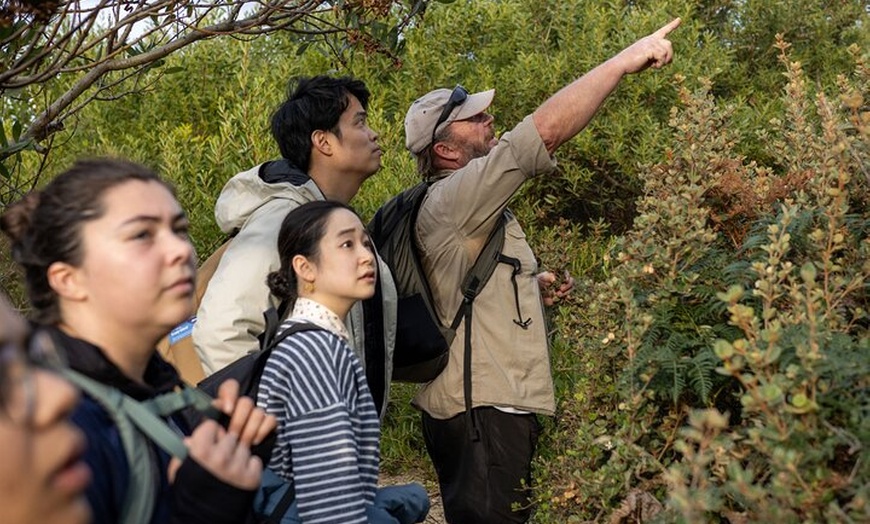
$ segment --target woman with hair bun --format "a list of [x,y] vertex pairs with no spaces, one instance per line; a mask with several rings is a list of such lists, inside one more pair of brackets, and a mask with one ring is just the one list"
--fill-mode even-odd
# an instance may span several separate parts
[[[32,193],[3,213],[0,226],[12,241],[13,257],[23,267],[34,319],[65,353],[70,369],[141,403],[184,387],[174,369],[154,350],[158,341],[192,312],[196,258],[188,236],[188,222],[170,186],[144,166],[120,160],[101,159],[79,162],[50,182],[42,191]],[[181,463],[150,440],[146,456],[154,475],[145,481],[156,492],[153,505],[134,512],[130,509],[139,492],[131,485],[134,469],[125,452],[124,434],[103,403],[86,394],[72,415],[72,421],[84,431],[89,445],[84,458],[95,475],[86,495],[93,510],[93,523],[243,522],[251,509],[254,490],[259,486],[262,467],[260,459],[251,455],[249,446],[263,440],[275,427],[275,421],[246,398],[238,396],[238,384],[225,383],[213,405],[230,419],[226,430],[211,419],[204,421],[190,410],[166,416],[163,420],[170,431],[186,437],[188,457]]]
[[329,201],[314,201],[290,211],[282,223],[278,239],[280,269],[267,277],[271,293],[293,308],[282,329],[301,322],[312,324],[319,329],[294,332],[274,348],[266,364],[259,387],[258,404],[278,419],[278,435],[269,467],[294,486],[299,519],[304,523],[421,523],[428,511],[429,502],[424,488],[416,484],[378,489],[380,425],[379,419],[361,363],[349,345],[344,319],[356,301],[371,297],[375,291],[377,272],[372,244],[358,216],[347,205]]

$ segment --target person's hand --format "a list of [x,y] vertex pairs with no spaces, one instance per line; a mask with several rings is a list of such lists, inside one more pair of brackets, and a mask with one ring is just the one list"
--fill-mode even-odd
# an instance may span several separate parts
[[566,270],[564,274],[565,280],[556,288],[551,287],[557,282],[557,277],[551,272],[547,271],[537,275],[537,279],[541,290],[542,299],[545,306],[551,306],[556,302],[569,294],[573,290],[575,282],[573,278]]
[[277,419],[272,415],[268,415],[263,409],[256,407],[254,402],[250,397],[239,396],[239,383],[233,379],[229,379],[221,384],[213,404],[218,409],[230,417],[230,421],[227,427],[227,431],[238,438],[240,442],[248,446],[260,444],[277,426]]
[[673,55],[672,43],[665,37],[680,25],[682,19],[676,18],[653,33],[637,41],[612,58],[621,64],[626,74],[636,73],[644,70],[649,67],[660,68],[671,62]]
[[[188,459],[192,459],[203,468],[221,481],[234,487],[245,490],[254,490],[259,486],[263,468],[261,460],[257,457],[251,455],[249,447],[239,441],[238,437],[228,432],[213,420],[206,420],[195,429],[191,436],[185,439],[185,444],[189,451]],[[174,482],[175,476],[182,462],[178,459],[173,458],[169,465],[168,473],[170,482]]]

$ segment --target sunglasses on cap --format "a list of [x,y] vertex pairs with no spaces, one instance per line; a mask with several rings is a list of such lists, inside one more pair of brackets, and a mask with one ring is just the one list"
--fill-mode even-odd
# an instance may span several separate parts
[[452,92],[439,117],[434,127],[433,127],[431,144],[432,142],[434,145],[436,132],[439,126],[446,121],[453,110],[464,103],[468,97],[468,92],[463,86],[457,85]]

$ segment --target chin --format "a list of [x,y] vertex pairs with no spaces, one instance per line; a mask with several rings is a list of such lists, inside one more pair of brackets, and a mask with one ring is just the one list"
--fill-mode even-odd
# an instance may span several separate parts
[[155,323],[158,324],[161,330],[165,330],[164,335],[169,333],[175,327],[190,319],[195,313],[191,308],[178,308],[173,311],[162,311],[159,317],[155,318]]
[[92,511],[85,497],[83,496],[74,502],[61,514],[55,515],[56,518],[47,519],[42,521],[43,524],[86,524],[92,521]]
[[51,496],[44,497],[42,508],[35,510],[40,515],[31,515],[31,519],[22,521],[13,518],[12,522],[26,524],[34,523],[45,524],[86,524],[92,521],[92,511],[84,495],[70,499],[65,498],[61,501]]

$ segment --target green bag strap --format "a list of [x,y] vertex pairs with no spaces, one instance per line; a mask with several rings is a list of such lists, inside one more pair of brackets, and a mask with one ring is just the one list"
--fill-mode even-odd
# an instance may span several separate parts
[[217,418],[220,414],[217,409],[212,404],[213,398],[202,390],[184,384],[180,391],[166,393],[140,403],[147,406],[152,413],[162,417],[168,416],[189,407],[192,407],[206,416],[210,418]]
[[103,406],[112,418],[119,432],[130,472],[128,489],[121,510],[119,522],[123,524],[142,524],[150,522],[153,513],[158,487],[158,474],[152,460],[153,451],[144,434],[138,430],[132,416],[127,407],[126,396],[116,389],[109,387],[69,368],[62,370],[64,376]]
[[[165,421],[152,411],[147,403],[136,401],[118,390],[94,380],[80,373],[70,369],[64,372],[70,380],[106,407],[112,415],[120,415],[128,419],[143,434],[169,454],[182,460],[187,457],[187,449],[181,437],[167,425]],[[117,420],[123,417],[117,416]]]

